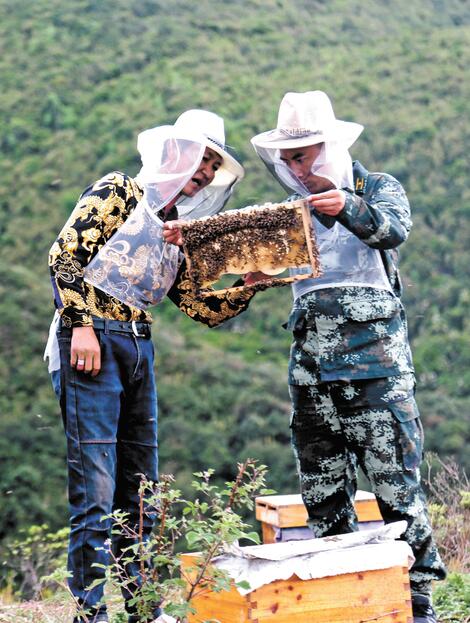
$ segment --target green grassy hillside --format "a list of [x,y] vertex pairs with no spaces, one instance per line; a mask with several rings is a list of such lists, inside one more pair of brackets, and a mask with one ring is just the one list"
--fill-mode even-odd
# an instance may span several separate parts
[[[56,528],[66,523],[64,444],[59,413],[41,357],[53,308],[47,268],[47,251],[85,185],[116,168],[135,175],[139,168],[135,135],[144,128],[174,121],[183,109],[202,106],[225,116],[229,143],[237,149],[248,172],[230,207],[283,199],[282,190],[270,179],[248,144],[252,135],[275,125],[280,98],[288,90],[324,89],[331,95],[338,117],[362,122],[367,128],[351,153],[372,170],[385,170],[398,177],[409,191],[415,227],[402,252],[402,271],[419,383],[418,397],[427,433],[427,447],[469,465],[464,446],[468,439],[470,402],[469,276],[470,205],[467,179],[469,136],[470,5],[462,0],[363,1],[325,0],[174,1],[146,0],[0,0],[0,182],[0,344],[0,490],[2,497],[0,537],[9,536],[26,524],[47,521]],[[259,294],[247,314],[214,331],[199,327],[166,302],[155,311],[160,411],[161,471],[174,473],[185,487],[193,470],[213,465],[223,477],[232,476],[236,459],[256,457],[270,466],[270,485],[282,493],[298,490],[289,441],[289,405],[286,382],[289,336],[281,327],[289,312],[290,294],[288,288]]]

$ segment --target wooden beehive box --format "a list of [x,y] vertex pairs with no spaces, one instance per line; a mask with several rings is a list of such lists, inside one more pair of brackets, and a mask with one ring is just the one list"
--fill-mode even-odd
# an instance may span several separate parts
[[[249,272],[261,272],[272,277],[255,282],[254,287],[262,288],[283,285],[301,279],[320,276],[320,268],[311,217],[307,202],[303,199],[291,202],[248,207],[240,210],[232,210],[213,216],[187,222],[182,226],[183,248],[193,289],[198,296],[202,297],[215,293],[211,286],[224,275],[243,275]],[[289,268],[304,267],[303,273],[295,276],[277,276]],[[215,292],[233,292],[245,289],[245,284],[216,290]]]
[[[306,527],[308,515],[300,494],[281,495],[261,496],[256,498],[256,517],[262,524],[263,543],[275,543],[277,534],[279,534],[283,528]],[[355,495],[355,508],[359,523],[371,525],[377,522],[381,522],[382,518],[374,494],[360,490]],[[309,534],[306,529],[304,538],[311,538]]]
[[[242,596],[233,584],[230,590],[215,593],[208,590],[200,592],[192,602],[192,606],[196,609],[196,613],[189,616],[188,623],[202,623],[209,620],[215,619],[223,623],[315,623],[362,623],[376,621],[382,623],[412,623],[411,601],[408,570],[407,564],[381,569],[354,572],[306,580],[302,580],[295,575],[285,580],[276,580]],[[183,571],[194,562],[194,557],[190,555],[183,555]]]

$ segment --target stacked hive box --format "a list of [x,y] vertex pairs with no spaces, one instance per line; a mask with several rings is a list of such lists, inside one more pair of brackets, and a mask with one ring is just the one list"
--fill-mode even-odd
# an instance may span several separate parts
[[[263,543],[271,543],[281,541],[312,538],[312,534],[307,525],[307,512],[300,495],[285,495],[261,496],[256,498],[256,519],[261,520]],[[375,527],[382,524],[382,519],[374,494],[359,490],[355,498],[355,507],[360,529]]]

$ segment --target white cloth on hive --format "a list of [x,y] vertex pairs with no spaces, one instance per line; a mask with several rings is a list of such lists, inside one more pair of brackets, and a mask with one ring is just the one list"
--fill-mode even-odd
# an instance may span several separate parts
[[412,551],[407,542],[395,541],[406,529],[407,525],[405,521],[399,521],[379,528],[329,537],[266,545],[231,548],[231,551],[216,558],[214,564],[219,568],[226,570],[235,583],[244,581],[251,585],[249,589],[237,587],[240,594],[244,595],[264,585],[280,579],[285,580],[294,575],[304,580],[357,572],[389,568],[396,566],[405,566],[409,569],[415,560]]
[[176,619],[164,613],[162,613],[158,618],[153,621],[153,623],[177,623]]

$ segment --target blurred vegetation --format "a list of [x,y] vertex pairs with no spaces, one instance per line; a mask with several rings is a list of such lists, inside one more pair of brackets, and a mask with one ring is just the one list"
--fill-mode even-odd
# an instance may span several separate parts
[[11,601],[15,599],[22,600],[46,598],[57,592],[57,584],[47,577],[51,575],[59,569],[66,568],[67,560],[67,545],[69,533],[69,528],[63,528],[53,533],[49,532],[48,525],[32,525],[27,529],[20,531],[18,537],[7,545],[6,551],[7,555],[3,563],[2,576],[2,597]]
[[439,618],[439,623],[470,623],[470,574],[465,575],[453,572],[448,577],[445,582],[437,584],[434,593],[434,605]]
[[[371,170],[384,170],[401,179],[410,196],[415,226],[401,256],[411,337],[418,377],[418,397],[430,449],[468,468],[470,393],[469,284],[470,196],[468,184],[469,41],[470,5],[462,0],[363,1],[325,0],[173,1],[151,0],[0,0],[0,72],[3,78],[0,105],[0,345],[0,539],[13,539],[20,529],[45,523],[54,531],[66,525],[65,446],[58,407],[41,357],[53,311],[46,254],[83,188],[110,170],[139,171],[136,134],[147,127],[172,122],[182,110],[202,106],[225,116],[228,137],[248,171],[230,206],[234,208],[283,198],[283,192],[269,177],[248,143],[253,134],[275,126],[279,101],[287,90],[325,89],[331,96],[338,117],[362,122],[367,128],[351,152]],[[213,467],[226,481],[233,476],[233,465],[251,455],[270,467],[268,485],[283,494],[298,490],[289,437],[289,403],[285,376],[290,338],[281,326],[290,308],[290,292],[288,288],[258,294],[246,314],[213,331],[196,325],[167,302],[155,310],[160,416],[160,471],[176,475],[177,485],[187,492],[193,471]]]
[[428,473],[425,481],[428,487],[429,495],[429,513],[433,527],[434,537],[446,566],[449,571],[470,573],[470,481],[465,471],[452,460],[445,462],[430,453],[426,457],[426,463],[428,467]]

